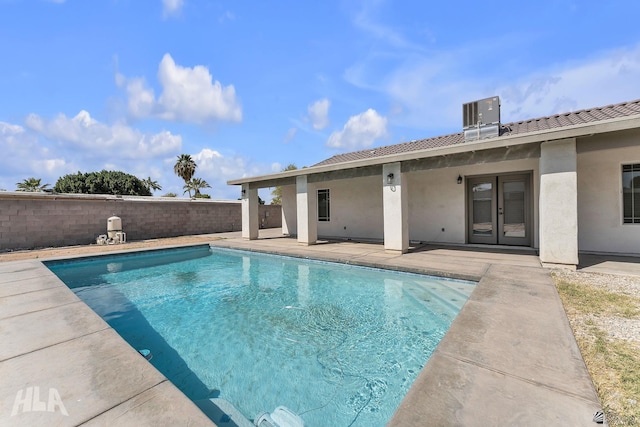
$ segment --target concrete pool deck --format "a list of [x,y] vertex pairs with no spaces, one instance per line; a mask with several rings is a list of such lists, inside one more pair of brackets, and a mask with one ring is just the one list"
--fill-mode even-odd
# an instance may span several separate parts
[[[601,408],[548,270],[542,268],[533,250],[439,246],[421,246],[404,255],[385,252],[381,244],[350,242],[324,242],[311,246],[300,246],[295,239],[285,238],[276,230],[260,230],[260,239],[252,241],[241,240],[238,232],[201,237],[211,245],[477,280],[479,284],[430,360],[426,364],[389,424],[395,426],[452,425],[468,426],[479,425],[593,425],[593,413]],[[53,275],[38,259],[25,259],[0,263],[0,425],[34,426],[39,425],[214,425],[200,410]],[[63,252],[62,258],[86,255],[86,248],[78,247]],[[44,260],[61,254],[34,250],[32,256]],[[640,273],[639,264],[625,263],[632,273]],[[593,259],[591,267],[602,265]]]

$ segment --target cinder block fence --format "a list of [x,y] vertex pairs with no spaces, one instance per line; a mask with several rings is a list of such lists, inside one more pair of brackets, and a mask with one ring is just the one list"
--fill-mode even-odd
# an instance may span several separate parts
[[[115,215],[122,219],[122,227],[129,241],[241,230],[241,202],[177,198],[60,194],[13,192],[0,192],[0,251],[89,244],[94,243],[99,235],[106,234],[108,218]],[[261,228],[281,227],[281,207],[273,205],[260,205],[259,210]]]

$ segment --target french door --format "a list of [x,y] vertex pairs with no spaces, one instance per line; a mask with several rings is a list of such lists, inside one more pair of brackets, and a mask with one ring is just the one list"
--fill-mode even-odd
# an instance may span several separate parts
[[471,178],[467,179],[468,203],[468,243],[476,243],[510,245],[531,246],[531,205],[530,174],[514,174],[512,175],[496,175]]

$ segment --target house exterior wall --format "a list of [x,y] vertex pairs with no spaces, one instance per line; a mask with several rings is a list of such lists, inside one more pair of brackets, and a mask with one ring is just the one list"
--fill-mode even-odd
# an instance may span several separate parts
[[635,130],[586,138],[578,141],[578,243],[579,251],[628,254],[640,254],[640,224],[622,224],[622,187],[621,168],[623,164],[640,163],[640,130]]
[[365,239],[382,240],[384,230],[382,184],[381,175],[348,179],[342,179],[317,183],[317,189],[330,189],[330,222],[318,222],[318,236],[328,238]]
[[[97,236],[106,233],[107,219],[114,215],[121,217],[123,228],[129,241],[241,230],[241,203],[237,201],[220,201],[179,199],[145,198],[118,198],[114,196],[54,195],[0,192],[0,250],[9,250],[80,245],[95,243]],[[281,227],[280,206],[260,205],[259,214],[263,228]]]
[[[640,163],[640,129],[634,129],[576,139],[577,215],[578,251],[640,255],[640,224],[622,224],[622,199],[621,168],[623,164]],[[541,180],[540,157],[526,159],[485,163],[406,172],[402,175],[407,183],[409,212],[408,217],[409,240],[414,241],[461,244],[467,243],[467,209],[466,184],[456,184],[458,174],[465,178],[476,176],[531,172],[532,234],[532,246],[540,249],[540,192]],[[332,237],[359,240],[368,239],[382,241],[384,237],[383,175],[346,179],[339,179],[315,183],[315,189],[329,189],[331,197],[331,222],[318,222],[318,236],[323,239]],[[295,186],[283,186],[283,223],[287,225],[290,234],[296,234],[296,215]]]
[[466,225],[467,213],[465,184],[457,184],[457,176],[467,177],[518,172],[533,172],[531,185],[533,209],[532,240],[534,247],[538,248],[538,215],[537,211],[539,186],[537,182],[539,163],[538,158],[471,165],[460,167],[437,169],[414,172],[409,174],[409,232],[410,240],[430,242],[462,244],[466,243]]
[[[534,247],[538,247],[538,224],[537,203],[539,186],[537,182],[539,161],[536,158],[466,166],[459,168],[446,168],[404,173],[402,178],[407,180],[409,213],[408,218],[409,240],[416,241],[464,244],[466,240],[466,192],[464,184],[457,185],[457,175],[472,176],[518,172],[532,172],[532,180],[531,184],[533,209],[532,240]],[[318,222],[318,238],[335,238],[361,240],[384,240],[383,176],[374,176],[335,180],[316,183],[316,189],[330,189],[331,217],[330,222]],[[289,234],[296,235],[296,186],[282,186],[282,202],[283,234],[286,226]]]

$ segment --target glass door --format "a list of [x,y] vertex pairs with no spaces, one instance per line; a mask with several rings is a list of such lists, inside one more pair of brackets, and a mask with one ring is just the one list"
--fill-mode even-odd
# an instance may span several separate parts
[[469,243],[497,244],[527,246],[531,246],[531,230],[530,175],[526,174],[519,175],[497,175],[474,178],[467,179],[468,197],[468,239]]
[[530,216],[529,175],[506,175],[498,177],[499,194],[498,201],[498,244],[527,246],[531,246]]
[[469,223],[468,227],[469,231],[469,243],[474,243],[497,244],[497,199],[496,176],[483,178],[473,178],[468,180],[468,189]]

